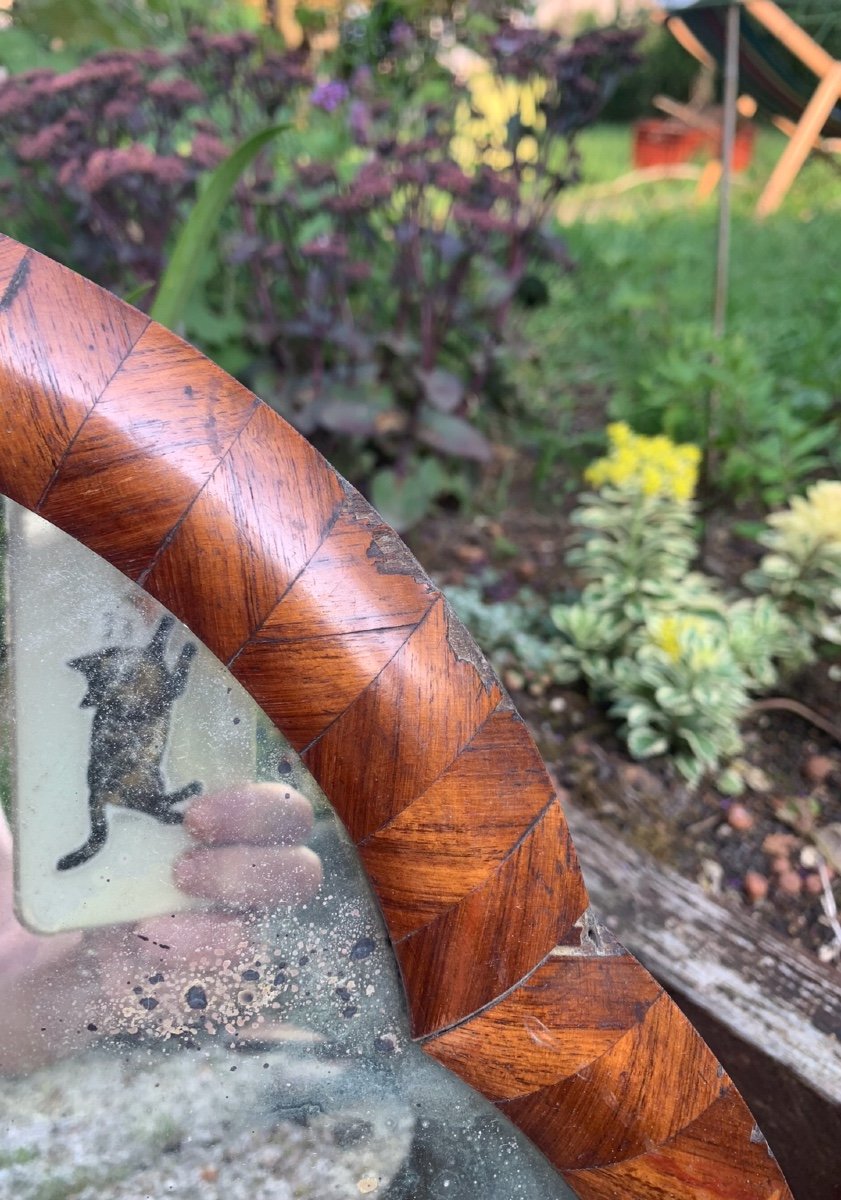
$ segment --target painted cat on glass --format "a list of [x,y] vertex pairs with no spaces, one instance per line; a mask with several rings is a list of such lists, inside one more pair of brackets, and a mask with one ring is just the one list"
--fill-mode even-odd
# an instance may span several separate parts
[[190,642],[182,648],[172,670],[165,660],[166,645],[175,623],[171,616],[161,618],[148,645],[141,647],[113,646],[72,660],[67,665],[85,675],[88,687],[79,707],[94,709],[87,777],[91,830],[84,845],[58,859],[57,869],[64,872],[87,862],[105,845],[108,829],[104,807],[108,803],[146,813],[164,824],[181,824],[184,814],[175,806],[202,791],[202,784],[194,781],[173,792],[166,792],[161,766],[168,738],[174,701],[184,692],[196,646]]

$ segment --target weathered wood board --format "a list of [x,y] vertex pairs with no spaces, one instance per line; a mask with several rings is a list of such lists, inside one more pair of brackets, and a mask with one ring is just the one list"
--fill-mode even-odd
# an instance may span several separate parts
[[567,805],[567,817],[580,855],[585,882],[599,916],[664,985],[704,1035],[756,1115],[799,1200],[837,1200],[841,1195],[841,970],[825,966],[767,930],[747,909],[723,903],[694,883],[619,839],[613,830]]

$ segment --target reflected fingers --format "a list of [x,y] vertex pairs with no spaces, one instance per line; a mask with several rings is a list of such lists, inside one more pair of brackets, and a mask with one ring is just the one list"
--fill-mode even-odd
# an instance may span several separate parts
[[238,843],[262,845],[294,845],[306,840],[312,830],[313,816],[310,802],[297,791],[285,785],[266,782],[250,784],[239,788],[205,794],[192,801],[184,816],[184,828],[199,842],[212,845],[232,845]]
[[174,878],[177,886],[187,893],[224,905],[244,909],[266,909],[280,904],[295,905],[306,903],[314,897],[321,883],[322,871],[320,860],[315,853],[303,847],[288,848],[265,846],[232,845],[189,851],[175,863]]

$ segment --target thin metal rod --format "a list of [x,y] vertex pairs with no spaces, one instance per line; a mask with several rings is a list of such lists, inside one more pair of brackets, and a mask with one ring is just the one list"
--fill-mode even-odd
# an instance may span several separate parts
[[713,327],[716,336],[723,336],[726,326],[730,246],[732,164],[737,122],[739,27],[740,7],[738,3],[728,5],[726,17],[726,30],[722,135],[721,153],[722,171],[719,192],[719,211]]

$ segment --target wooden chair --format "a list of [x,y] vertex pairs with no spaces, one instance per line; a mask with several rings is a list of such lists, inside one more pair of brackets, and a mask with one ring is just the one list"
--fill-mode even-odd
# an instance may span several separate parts
[[[817,149],[827,155],[835,152],[841,132],[841,65],[771,0],[740,0],[742,11],[740,15],[739,74],[740,87],[751,95],[789,137],[787,145],[767,182],[757,204],[756,214],[763,217],[777,210],[809,154]],[[703,65],[724,60],[726,7],[700,0],[694,5],[666,18],[668,27],[680,43]]]
[[413,1033],[426,1052],[488,1097],[538,1145],[578,1195],[589,1200],[790,1200],[792,1195],[752,1116],[719,1063],[661,987],[606,931],[592,914],[558,795],[512,702],[468,635],[404,545],[360,496],[282,419],[190,346],[99,288],[9,239],[0,238],[0,490],[70,533],[134,579],[181,619],[216,653],[296,746],[351,832],[381,904],[405,983]]

